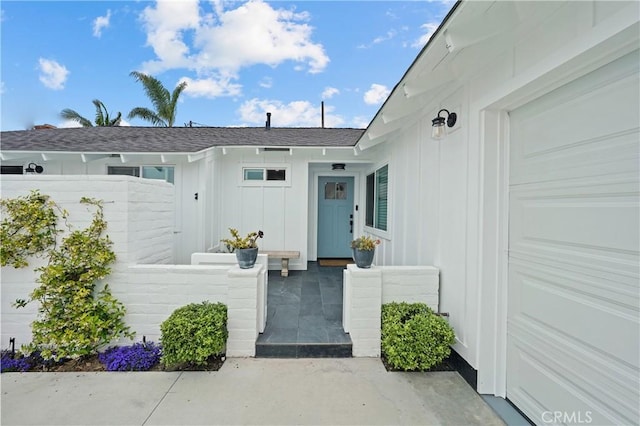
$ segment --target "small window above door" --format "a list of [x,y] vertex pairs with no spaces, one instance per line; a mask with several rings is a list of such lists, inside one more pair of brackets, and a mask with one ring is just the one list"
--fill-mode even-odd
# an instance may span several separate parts
[[244,164],[242,168],[242,177],[241,186],[290,186],[290,172],[289,165],[263,165],[250,165]]

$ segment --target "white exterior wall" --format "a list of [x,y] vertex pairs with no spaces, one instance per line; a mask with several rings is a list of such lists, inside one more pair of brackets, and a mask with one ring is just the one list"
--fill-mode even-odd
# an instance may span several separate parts
[[[137,333],[138,340],[144,335],[149,340],[159,342],[161,336],[160,325],[177,309],[188,304],[206,301],[226,304],[228,309],[227,329],[229,333],[227,341],[226,355],[231,357],[246,356],[255,356],[255,342],[259,332],[259,319],[258,296],[264,285],[264,266],[258,265],[251,269],[244,270],[235,265],[133,265],[126,270],[125,277],[112,285],[112,294],[127,307],[126,323]],[[122,340],[120,344],[126,344],[127,340]]]
[[[32,161],[43,166],[45,171],[40,175],[30,176],[31,179],[43,179],[46,175],[46,180],[56,181],[55,175],[71,176],[76,175],[87,175],[100,178],[107,175],[108,166],[129,167],[151,166],[174,167],[175,184],[172,186],[171,197],[175,197],[175,202],[171,201],[175,208],[173,223],[174,243],[173,253],[175,257],[171,262],[181,264],[189,264],[191,253],[205,251],[207,247],[205,243],[207,235],[203,232],[208,203],[213,195],[209,193],[211,169],[212,162],[210,153],[196,157],[181,155],[129,155],[103,158],[100,154],[98,159],[93,159],[91,154],[83,157],[79,154],[63,153],[60,154],[47,154],[44,161],[38,153],[36,157],[4,162],[2,164],[20,164],[25,165]],[[194,198],[198,192],[198,201]]]
[[[477,371],[479,392],[504,395],[504,359],[506,335],[506,285],[504,280],[506,230],[503,226],[505,215],[505,131],[508,127],[508,111],[637,48],[638,2],[550,2],[548,16],[513,48],[503,51],[487,46],[474,69],[461,71],[417,108],[415,115],[403,118],[403,125],[386,143],[371,148],[379,162],[389,161],[389,239],[382,242],[376,262],[380,265],[432,264],[440,270],[440,310],[450,313],[450,322],[455,328],[457,339],[454,349]],[[431,122],[441,107],[458,113],[458,122],[446,139],[437,142],[430,137]]]
[[[213,169],[215,192],[213,203],[213,220],[207,224],[211,238],[210,248],[220,248],[220,240],[229,237],[228,228],[237,228],[243,236],[252,231],[262,230],[265,237],[257,242],[261,250],[291,250],[300,252],[300,259],[290,259],[289,270],[306,270],[308,260],[315,259],[315,245],[317,197],[314,181],[319,173],[323,175],[337,174],[331,170],[331,162],[348,162],[347,171],[341,175],[347,175],[363,168],[362,163],[370,162],[368,153],[355,157],[352,149],[338,150],[328,150],[324,156],[320,148],[294,148],[292,152],[265,152],[261,150],[257,153],[255,148],[228,148],[225,155],[217,151]],[[265,186],[245,185],[242,180],[242,168],[262,165],[271,167],[286,166],[289,174],[289,182],[280,184],[269,183]],[[280,259],[270,260],[270,269],[280,269]]]
[[349,264],[343,274],[343,325],[345,332],[349,333],[352,340],[352,352],[355,357],[380,357],[381,321],[381,305],[391,302],[425,303],[435,312],[439,312],[439,288],[438,269],[430,266],[373,266],[368,269],[359,268],[353,264]]
[[[125,289],[128,265],[135,263],[170,263],[172,258],[173,234],[172,226],[174,213],[172,185],[159,181],[144,180],[125,176],[53,176],[5,175],[0,183],[2,197],[6,199],[26,195],[32,190],[37,189],[43,194],[48,195],[62,208],[69,212],[68,222],[75,229],[82,229],[89,225],[94,209],[79,203],[82,196],[103,200],[104,216],[107,223],[107,234],[113,242],[112,248],[116,255],[116,261],[112,266],[112,274],[105,280],[117,294],[123,284]],[[35,317],[37,306],[31,305],[19,310],[10,305],[19,298],[25,299],[35,286],[36,274],[32,271],[35,267],[45,265],[44,259],[29,263],[29,267],[16,270],[11,267],[3,267],[1,271],[2,310],[1,314],[2,336],[0,341],[5,342],[12,336],[21,344],[31,341],[30,323]]]
[[[191,303],[200,303],[204,301],[227,303],[229,282],[228,275],[229,266],[162,265],[130,265],[114,283],[110,284],[114,296],[127,307],[126,324],[136,331],[139,340],[144,334],[148,340],[160,342],[160,324],[168,318],[174,310]],[[127,343],[124,339],[121,343]]]
[[[108,157],[99,154],[82,156],[78,153],[46,154],[46,161],[38,153],[31,158],[2,162],[8,165],[25,165],[32,161],[44,166],[44,173],[29,178],[56,180],[55,175],[89,175],[106,176],[108,166],[140,167],[153,166],[174,167],[175,174],[172,195],[175,199],[175,210],[173,226],[174,240],[174,257],[171,263],[189,264],[191,254],[219,249],[220,239],[229,237],[228,227],[237,227],[243,234],[262,228],[266,237],[260,241],[260,247],[266,250],[295,250],[301,253],[300,259],[291,259],[290,269],[305,270],[307,260],[315,260],[317,196],[314,180],[320,172],[325,175],[339,174],[330,170],[331,163],[347,163],[347,170],[339,175],[354,175],[357,184],[362,173],[371,162],[372,152],[362,152],[355,156],[353,148],[293,148],[292,152],[265,152],[261,147],[216,148],[192,155],[176,154],[136,154]],[[286,186],[243,186],[241,179],[242,165],[289,166],[290,184]],[[363,182],[357,189],[360,198],[355,202],[364,206]],[[355,229],[359,228],[359,217],[365,213],[363,208],[355,216]],[[279,269],[279,260],[273,259],[270,265],[270,269]]]
[[430,266],[385,266],[380,268],[382,273],[382,303],[384,304],[392,302],[425,303],[436,312],[439,312],[439,272],[437,268]]
[[[107,234],[112,239],[116,260],[112,267],[112,272],[103,282],[109,284],[112,294],[128,309],[124,321],[136,334],[138,340],[145,336],[151,341],[160,341],[160,325],[176,309],[189,303],[222,302],[228,305],[228,327],[227,356],[255,356],[255,340],[261,327],[264,327],[266,287],[266,259],[263,255],[258,267],[242,271],[236,265],[226,261],[219,265],[179,265],[167,264],[172,260],[174,211],[174,186],[161,181],[122,176],[53,176],[4,176],[1,182],[2,198],[13,198],[24,195],[35,189],[51,197],[60,207],[69,211],[69,222],[76,229],[82,229],[90,223],[92,210],[79,203],[81,197],[85,196],[103,200]],[[45,264],[44,260],[35,260],[27,268],[17,269],[8,266],[1,269],[1,317],[2,331],[0,342],[8,342],[10,337],[15,337],[18,347],[31,341],[31,323],[37,316],[37,304],[29,304],[26,308],[16,309],[10,305],[17,299],[26,298],[35,286],[37,276],[32,269]],[[125,344],[129,341],[123,339],[118,343]]]

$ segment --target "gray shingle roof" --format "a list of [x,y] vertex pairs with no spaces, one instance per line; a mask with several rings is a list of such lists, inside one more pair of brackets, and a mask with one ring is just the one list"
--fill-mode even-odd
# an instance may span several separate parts
[[67,128],[0,132],[0,151],[89,152],[114,152],[118,153],[165,152],[193,153],[212,147],[250,146],[261,147],[353,147],[364,132],[364,129],[341,128],[272,128],[268,131],[263,127],[173,127],[169,128],[149,127],[93,127],[89,128]]

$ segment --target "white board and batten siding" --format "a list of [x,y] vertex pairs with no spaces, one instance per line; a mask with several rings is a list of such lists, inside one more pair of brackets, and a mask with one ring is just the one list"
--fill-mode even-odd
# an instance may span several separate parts
[[639,81],[638,50],[525,105],[510,113],[510,149],[507,353],[507,397],[537,424],[559,423],[638,424],[640,339],[639,312],[639,254],[640,250],[639,167]]

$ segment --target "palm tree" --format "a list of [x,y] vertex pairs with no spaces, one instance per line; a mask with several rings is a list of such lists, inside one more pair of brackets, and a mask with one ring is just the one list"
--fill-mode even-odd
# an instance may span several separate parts
[[157,111],[142,107],[133,108],[128,115],[128,119],[137,118],[151,122],[154,126],[161,127],[173,127],[177,111],[177,100],[188,84],[184,81],[176,86],[172,93],[167,90],[158,79],[140,72],[134,71],[129,74],[142,84],[147,95]]
[[[121,112],[118,112],[116,117],[112,119],[110,118],[106,107],[100,100],[96,99],[92,101],[96,108],[95,125],[101,127],[108,127],[119,126],[121,121]],[[83,127],[94,127],[93,123],[88,119],[82,116],[74,110],[70,109],[63,109],[60,115],[64,119],[77,122]]]

